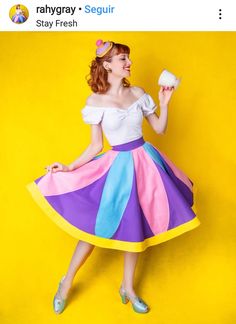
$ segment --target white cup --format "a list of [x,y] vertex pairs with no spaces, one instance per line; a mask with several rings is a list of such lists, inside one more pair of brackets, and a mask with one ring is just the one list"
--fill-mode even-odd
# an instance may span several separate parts
[[164,69],[161,74],[158,81],[158,85],[163,86],[164,88],[168,87],[176,89],[178,86],[180,82],[180,79],[176,79],[178,78],[173,74],[167,70],[165,69]]

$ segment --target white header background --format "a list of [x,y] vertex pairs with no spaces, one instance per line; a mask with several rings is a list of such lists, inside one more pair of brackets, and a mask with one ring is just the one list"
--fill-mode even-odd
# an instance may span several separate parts
[[[86,1],[82,0],[50,0],[46,1],[38,0],[19,0],[4,0],[4,3],[0,3],[0,31],[101,31],[236,31],[236,0],[231,0],[217,1],[211,0],[198,0],[194,1],[180,0],[165,0],[167,1],[146,0],[142,2],[138,0],[90,0]],[[29,18],[24,24],[14,24],[9,17],[9,12],[10,8],[18,3],[26,6],[29,11]],[[65,14],[59,15],[47,13],[44,14],[36,13],[36,7],[43,7],[47,5],[51,7],[76,7],[75,15]],[[85,13],[85,6],[96,7],[109,7],[107,6],[115,7],[113,14],[106,14],[98,15],[95,13]],[[55,20],[65,21],[69,21],[73,20],[77,21],[77,26],[73,27],[55,26]],[[36,20],[53,21],[53,25],[50,29],[46,27],[36,27]],[[221,19],[219,19],[219,9],[221,9]],[[77,9],[81,6],[82,10]]]

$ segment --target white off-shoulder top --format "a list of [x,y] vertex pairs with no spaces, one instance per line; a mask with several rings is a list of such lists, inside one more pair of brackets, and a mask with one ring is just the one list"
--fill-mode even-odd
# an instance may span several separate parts
[[140,97],[132,104],[128,108],[105,107],[100,107],[87,105],[81,110],[83,119],[86,124],[100,124],[101,122],[102,129],[108,141],[111,146],[122,144],[135,140],[142,137],[142,126],[143,116],[145,117],[153,113],[157,108],[157,106],[152,98],[149,94],[145,93]]

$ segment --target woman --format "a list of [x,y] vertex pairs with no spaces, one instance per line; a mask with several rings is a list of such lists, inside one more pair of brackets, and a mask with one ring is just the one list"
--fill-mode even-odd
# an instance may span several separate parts
[[15,15],[13,15],[12,20],[13,22],[18,23],[24,23],[26,20],[27,19],[23,10],[21,8],[19,3],[18,5],[16,5]]
[[[48,173],[28,186],[33,196],[39,204],[59,226],[72,235],[80,239],[74,253],[67,272],[62,278],[53,301],[54,311],[59,314],[64,310],[68,294],[75,276],[78,270],[92,252],[95,245],[124,251],[124,275],[119,291],[123,303],[131,301],[134,311],[141,313],[149,312],[149,307],[142,298],[136,295],[133,282],[138,253],[153,245],[163,242],[194,228],[200,223],[192,210],[193,202],[192,181],[180,170],[162,153],[150,143],[144,141],[142,134],[142,122],[144,115],[157,134],[164,134],[167,125],[168,105],[174,89],[161,88],[159,92],[160,112],[159,118],[154,111],[158,108],[151,97],[142,88],[131,86],[127,80],[130,75],[131,62],[129,56],[130,50],[128,46],[111,42],[102,42],[100,39],[97,43],[96,57],[91,64],[89,84],[92,90],[92,94],[88,98],[82,113],[84,122],[91,125],[92,139],[91,143],[82,155],[68,166],[56,162],[47,167]],[[103,148],[103,131],[113,149],[101,154]]]

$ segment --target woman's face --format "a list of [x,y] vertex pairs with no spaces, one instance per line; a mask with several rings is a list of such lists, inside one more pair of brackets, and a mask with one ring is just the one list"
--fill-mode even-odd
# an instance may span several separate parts
[[129,58],[129,54],[123,53],[121,53],[117,55],[112,56],[111,62],[107,62],[104,64],[105,68],[107,67],[111,69],[112,70],[112,74],[122,78],[129,77],[130,75],[130,67],[132,63],[130,59]]

